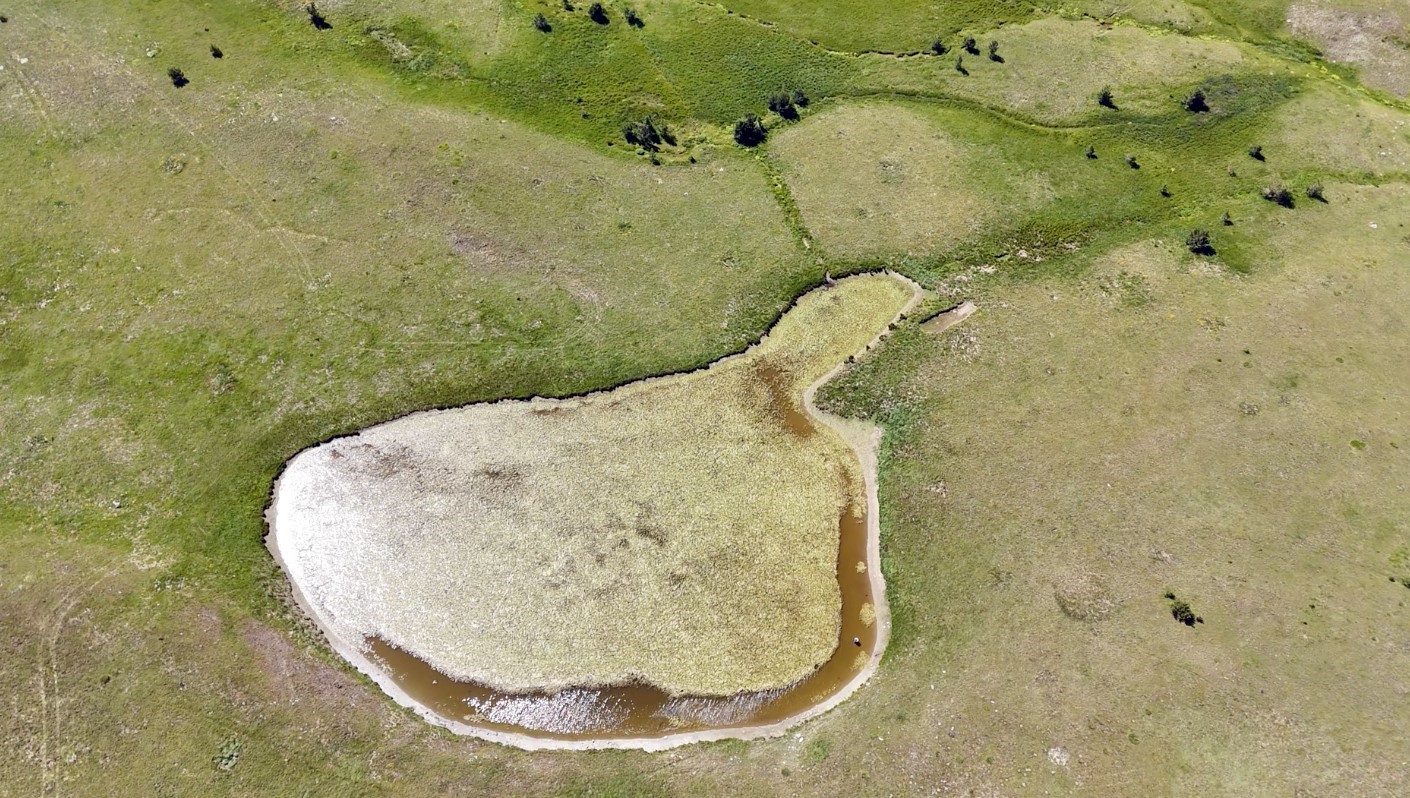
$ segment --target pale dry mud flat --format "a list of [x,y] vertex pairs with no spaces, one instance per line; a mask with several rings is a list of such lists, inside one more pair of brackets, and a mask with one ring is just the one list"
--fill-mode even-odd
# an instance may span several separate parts
[[[304,451],[291,460],[274,488],[268,544],[290,578],[299,601],[328,636],[331,646],[402,704],[455,731],[531,748],[667,747],[697,740],[770,735],[834,706],[866,681],[885,647],[887,616],[880,573],[875,473],[879,429],[825,415],[812,406],[812,393],[919,301],[920,288],[892,274],[851,277],[803,296],[759,344],[699,371],[650,379],[578,398],[516,400],[418,413]],[[372,647],[411,654],[434,674],[514,694],[581,696],[584,689],[651,686],[681,708],[730,697],[780,694],[800,685],[810,693],[790,716],[750,726],[747,713],[727,712],[720,728],[702,728],[703,712],[648,737],[591,733],[611,729],[587,724],[575,734],[543,735],[485,722],[475,700],[458,717],[423,703]],[[867,601],[843,619],[842,568],[863,575]],[[865,528],[865,554],[839,555],[839,531],[849,519]],[[844,621],[867,626],[867,644],[847,651],[838,644]],[[839,683],[820,690],[806,678],[838,659],[845,668]]]

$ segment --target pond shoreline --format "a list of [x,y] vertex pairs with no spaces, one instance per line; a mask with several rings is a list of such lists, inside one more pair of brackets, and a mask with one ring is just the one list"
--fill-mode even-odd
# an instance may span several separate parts
[[[777,722],[750,726],[696,730],[645,737],[587,737],[568,740],[537,736],[530,732],[510,732],[449,719],[412,697],[399,683],[396,677],[373,660],[361,641],[348,641],[333,635],[291,575],[289,580],[296,603],[322,630],[329,646],[402,706],[412,710],[428,722],[457,733],[528,750],[630,749],[656,751],[702,741],[775,737],[802,722],[830,710],[852,695],[875,673],[886,648],[890,630],[890,616],[880,564],[880,518],[877,479],[879,448],[883,432],[880,427],[834,416],[816,408],[815,393],[849,366],[844,360],[803,391],[803,408],[810,418],[831,428],[852,450],[865,480],[866,511],[866,569],[875,611],[876,641],[865,664],[840,688],[826,698]],[[923,288],[906,277],[887,271],[887,275],[908,285],[912,296],[889,323],[856,355],[861,355],[879,343],[924,297]],[[283,474],[274,483],[266,516],[270,532],[265,539],[267,548],[285,574],[290,575],[276,532],[276,510]],[[748,354],[757,343],[742,351],[717,359],[702,368],[710,368]],[[679,376],[671,374],[644,378],[628,385]],[[624,386],[617,386],[593,393],[608,393]],[[829,288],[821,286],[802,295]],[[852,564],[839,561],[839,569]]]

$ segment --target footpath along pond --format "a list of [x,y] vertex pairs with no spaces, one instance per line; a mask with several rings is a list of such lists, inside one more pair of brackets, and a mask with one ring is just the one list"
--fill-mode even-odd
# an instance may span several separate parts
[[665,748],[699,740],[769,736],[838,704],[871,676],[886,645],[889,623],[879,562],[876,455],[880,429],[822,413],[813,402],[814,392],[919,302],[920,287],[893,274],[849,277],[803,296],[756,346],[697,371],[653,378],[577,398],[503,401],[414,414],[312,447],[293,457],[273,487],[267,544],[291,581],[297,599],[339,653],[403,705],[453,731],[526,748]]

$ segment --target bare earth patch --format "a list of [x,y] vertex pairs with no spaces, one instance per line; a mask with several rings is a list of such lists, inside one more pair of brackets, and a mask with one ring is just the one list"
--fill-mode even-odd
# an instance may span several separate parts
[[1363,82],[1401,97],[1410,96],[1410,10],[1402,4],[1379,4],[1375,10],[1358,11],[1335,7],[1341,5],[1321,1],[1296,3],[1289,8],[1288,23],[1293,32],[1320,45],[1330,61],[1348,63],[1360,68]]

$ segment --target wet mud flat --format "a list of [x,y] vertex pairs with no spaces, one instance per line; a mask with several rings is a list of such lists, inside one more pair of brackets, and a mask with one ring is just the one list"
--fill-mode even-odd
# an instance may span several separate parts
[[[867,559],[867,517],[848,510],[839,519],[838,581],[842,594],[842,620],[835,652],[817,671],[793,685],[774,690],[741,693],[733,696],[674,696],[652,685],[636,684],[515,693],[450,678],[414,655],[375,637],[366,639],[371,658],[408,696],[444,720],[549,740],[575,740],[648,738],[709,730],[739,728],[780,723],[837,694],[859,675],[878,649],[875,601]],[[812,424],[800,413],[789,424]]]

